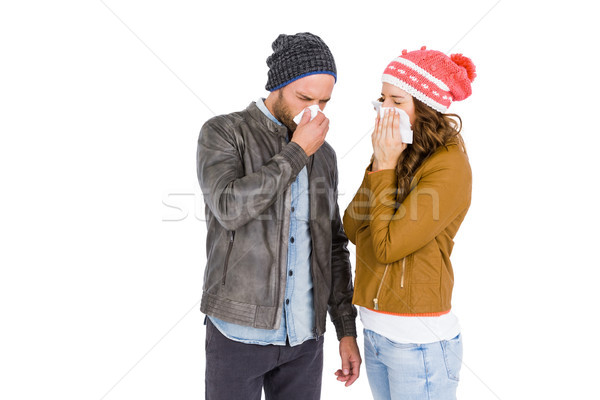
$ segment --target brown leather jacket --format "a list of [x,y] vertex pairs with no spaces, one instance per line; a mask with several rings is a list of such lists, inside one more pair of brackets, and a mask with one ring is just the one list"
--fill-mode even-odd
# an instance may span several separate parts
[[328,310],[339,339],[345,336],[356,336],[356,309],[352,304],[352,276],[346,237],[343,230],[337,200],[338,171],[335,152],[326,142],[310,158],[296,142],[286,142],[287,129],[274,123],[252,102],[245,110],[211,118],[203,125],[198,139],[197,172],[204,198],[207,229],[206,249],[207,259],[201,304],[201,312],[236,324],[264,329],[277,329],[280,325],[284,303],[291,200],[291,184],[303,167],[307,167],[309,180],[310,230],[312,242],[311,269],[316,336],[324,335],[326,327],[326,315]]
[[416,172],[411,184],[411,191],[395,212],[396,200],[397,178],[395,170],[383,170],[370,173],[370,166],[366,169],[363,181],[357,193],[345,212],[343,220],[345,231],[350,241],[356,245],[356,273],[353,303],[368,308],[391,313],[433,315],[450,310],[454,279],[450,256],[454,244],[453,240],[470,206],[472,177],[467,155],[455,144],[440,148],[422,163]]

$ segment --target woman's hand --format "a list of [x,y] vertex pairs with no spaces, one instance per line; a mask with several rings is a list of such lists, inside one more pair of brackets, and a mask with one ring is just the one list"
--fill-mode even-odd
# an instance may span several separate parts
[[372,171],[376,171],[382,169],[395,169],[400,155],[407,147],[407,144],[402,142],[399,125],[400,125],[400,117],[398,113],[386,109],[383,119],[377,116],[375,129],[372,134],[372,142],[374,153],[374,159],[372,167]]

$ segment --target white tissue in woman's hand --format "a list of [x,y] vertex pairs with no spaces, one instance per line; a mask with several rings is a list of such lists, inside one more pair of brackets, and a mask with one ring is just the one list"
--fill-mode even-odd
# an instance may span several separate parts
[[[311,117],[310,119],[311,121],[317,116],[318,112],[322,112],[318,105],[315,104],[308,107],[311,111]],[[306,109],[303,109],[300,113],[293,118],[293,120],[297,125],[299,124]]]
[[376,101],[371,101],[376,111],[379,113],[380,117],[384,116],[386,110],[393,110],[399,114],[400,118],[400,133],[402,138],[402,142],[408,144],[412,144],[413,140],[413,133],[410,122],[408,114],[404,110],[394,107],[382,107],[382,102]]

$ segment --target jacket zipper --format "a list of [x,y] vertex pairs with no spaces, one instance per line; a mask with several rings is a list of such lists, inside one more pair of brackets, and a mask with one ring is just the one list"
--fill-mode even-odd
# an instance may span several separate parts
[[385,267],[384,273],[377,291],[376,297],[373,299],[374,305],[374,309],[377,310],[379,309],[379,303],[378,305],[379,300],[380,299],[378,299],[386,276],[389,268],[389,264],[386,264],[386,269]]
[[[318,310],[319,308],[317,302],[318,302],[317,297],[313,295],[313,305],[314,319],[313,321],[314,325],[313,329],[313,333],[317,342],[319,341],[318,318]],[[310,194],[311,192],[310,187],[312,167],[310,164],[312,159],[307,163],[307,173],[309,189],[309,215],[313,215],[310,209],[310,204],[312,204],[312,201],[310,201]],[[315,253],[311,251],[311,263],[310,268],[311,278],[314,286],[315,279],[314,278],[315,274],[314,272],[315,264],[314,260],[315,256]],[[312,220],[309,216],[309,227],[311,240],[311,243],[314,243],[313,232],[314,232]]]
[[404,288],[404,279],[405,275],[406,261],[406,257],[403,258],[402,266],[401,283],[401,288]]
[[234,240],[234,237],[235,231],[230,231],[228,248],[227,251],[225,259],[223,274],[222,279],[222,285],[225,285],[226,281],[226,277],[230,255],[231,253]]
[[[386,267],[382,278],[378,288],[376,296],[373,300],[374,305],[374,309],[377,310],[379,309],[379,298],[382,287],[389,268],[389,264],[386,264]],[[400,284],[401,288],[404,288],[405,275],[406,265],[406,256],[403,260],[402,265],[401,280]]]
[[[280,202],[279,213],[277,216],[277,229],[278,235],[277,240],[276,255],[276,259],[278,263],[277,267],[279,272],[277,282],[276,292],[276,296],[279,296],[282,291],[280,283],[282,278],[281,273],[285,274],[285,266],[282,270],[281,262],[282,264],[281,255],[281,241],[284,234],[283,229],[285,214],[285,198]],[[282,151],[284,139],[280,134],[277,141],[278,147],[278,154]],[[281,297],[278,301],[281,306],[284,299],[285,294],[284,290]],[[281,313],[281,310],[278,312]]]
[[[314,317],[313,321],[314,325],[313,329],[313,333],[317,342],[319,341],[318,322],[317,324],[318,318],[318,303],[317,296],[314,295],[315,292],[313,290],[313,307]],[[314,286],[314,278],[315,274],[314,273],[315,264],[314,260],[315,254],[312,250],[311,253],[311,258],[310,256],[311,262],[310,268],[311,278]],[[311,239],[311,243],[313,243],[313,233],[312,222],[309,217],[309,226]],[[310,185],[310,179],[309,182]]]

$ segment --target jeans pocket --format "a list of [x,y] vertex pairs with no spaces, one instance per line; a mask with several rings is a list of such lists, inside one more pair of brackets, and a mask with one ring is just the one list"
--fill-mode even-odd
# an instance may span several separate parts
[[390,345],[394,348],[404,350],[413,350],[419,348],[419,344],[411,343],[402,343],[394,341],[390,339],[385,336],[380,335],[384,340],[386,344]]
[[441,341],[443,352],[445,364],[448,376],[448,378],[459,382],[459,377],[462,363],[463,351],[462,338],[460,333],[456,337],[450,340],[445,340]]

